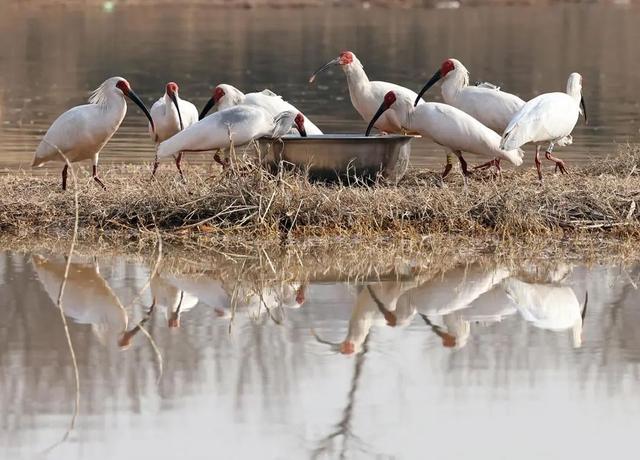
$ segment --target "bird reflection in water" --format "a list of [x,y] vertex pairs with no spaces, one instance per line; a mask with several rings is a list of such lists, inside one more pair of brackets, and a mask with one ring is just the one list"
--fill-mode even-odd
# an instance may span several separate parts
[[[90,263],[71,261],[62,300],[65,315],[80,324],[89,324],[94,334],[102,344],[119,342],[127,329],[128,319],[127,313],[120,301],[101,274],[96,260]],[[57,302],[60,287],[64,277],[66,262],[63,258],[47,258],[41,255],[32,255],[32,263],[39,280],[42,286],[55,306]]]

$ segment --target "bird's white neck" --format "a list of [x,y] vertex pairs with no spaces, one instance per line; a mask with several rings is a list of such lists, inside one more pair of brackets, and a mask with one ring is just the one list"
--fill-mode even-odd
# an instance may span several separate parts
[[346,76],[350,94],[352,98],[365,92],[368,88],[370,84],[369,78],[366,74],[362,65],[358,60],[354,59],[354,61],[349,64],[342,66]]
[[[176,121],[180,120],[179,119],[178,116],[178,112],[173,101],[169,95],[166,92],[164,96],[165,110],[169,113],[170,113],[174,116]],[[178,95],[176,93],[175,97],[177,103],[180,103],[180,99]]]
[[441,87],[442,95],[445,103],[451,104],[458,96],[461,90],[468,86],[469,82],[469,77],[468,72],[464,69],[457,68],[447,74],[443,80]]
[[581,93],[582,85],[581,87],[582,77],[576,73],[572,73],[569,78],[567,84],[567,88],[566,93],[574,99],[578,103],[580,103],[581,97]]

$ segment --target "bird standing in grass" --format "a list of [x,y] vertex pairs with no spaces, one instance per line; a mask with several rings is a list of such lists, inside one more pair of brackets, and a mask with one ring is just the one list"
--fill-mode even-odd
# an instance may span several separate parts
[[[483,83],[476,86],[469,86],[469,72],[463,64],[456,59],[451,58],[444,61],[441,66],[419,92],[414,105],[421,103],[423,94],[439,81],[442,80],[441,91],[444,102],[463,111],[479,121],[484,125],[497,132],[501,135],[515,114],[525,105],[525,101],[515,95],[502,91],[497,86],[487,83]],[[500,159],[495,159],[476,167],[478,169],[484,169],[494,165],[500,171]]]
[[[164,95],[155,102],[151,108],[150,113],[154,123],[155,127],[150,123],[149,126],[149,133],[153,141],[158,144],[169,138],[198,121],[198,112],[196,107],[190,102],[179,98],[179,86],[174,82],[167,83]],[[175,159],[176,166],[181,176],[184,179],[181,165],[182,153],[178,153]],[[158,166],[157,160],[154,164],[153,174],[154,176]]]
[[[407,130],[418,133],[431,139],[436,143],[452,151],[459,159],[466,184],[469,173],[466,162],[462,155],[463,151],[483,155],[488,157],[506,159],[518,167],[522,162],[523,152],[519,149],[504,150],[500,148],[500,136],[474,118],[462,111],[446,104],[432,102],[419,104],[413,108],[413,100],[405,95],[398,95],[393,91],[389,91],[369,124],[366,132],[367,136],[378,119],[390,108],[395,105],[399,106],[397,113],[406,115],[397,121],[398,125]],[[442,176],[446,176],[450,169],[449,162]]]
[[127,80],[121,77],[112,77],[103,82],[92,94],[88,104],[75,107],[65,112],[56,119],[46,133],[43,139],[37,148],[33,159],[32,166],[37,167],[51,161],[65,162],[62,172],[62,189],[66,190],[68,167],[64,158],[71,163],[91,159],[92,163],[92,177],[101,187],[106,188],[97,173],[98,158],[102,149],[117,130],[122,122],[126,113],[127,107],[124,97],[130,98],[146,114],[153,132],[154,128],[153,119],[144,104],[131,88]]
[[581,113],[587,118],[586,108],[582,92],[582,78],[580,74],[573,72],[568,79],[566,93],[556,92],[543,94],[527,102],[511,121],[504,132],[501,143],[501,148],[509,150],[518,148],[527,143],[532,142],[536,144],[535,163],[539,180],[542,181],[541,162],[539,158],[540,144],[549,142],[544,156],[555,163],[555,169],[564,174],[567,172],[564,162],[552,155],[553,149],[556,144],[562,146],[572,144],[571,134]]

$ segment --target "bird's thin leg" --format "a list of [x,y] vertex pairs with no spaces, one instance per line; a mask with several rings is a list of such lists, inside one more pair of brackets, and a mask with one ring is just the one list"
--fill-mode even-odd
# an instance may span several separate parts
[[545,155],[546,159],[554,162],[555,164],[555,172],[559,169],[562,174],[566,174],[567,170],[564,161],[559,159],[559,158],[553,156],[552,153],[554,145],[555,144],[551,143],[550,144],[545,153]]
[[452,158],[450,152],[447,152],[446,157],[446,164],[443,172],[441,178],[443,179],[448,175],[452,168],[453,164]]
[[540,151],[541,147],[538,145],[536,146],[535,161],[535,165],[536,167],[539,180],[542,184],[543,179],[541,167],[541,162],[539,156]]
[[461,151],[454,151],[455,155],[458,157],[463,175],[464,179],[464,183],[465,187],[467,186],[468,182],[468,177],[470,174],[468,170],[468,166],[466,160],[465,161],[463,157]]
[[65,191],[67,186],[67,182],[68,166],[66,163],[62,170],[62,190]]
[[98,176],[97,171],[97,165],[94,164],[92,168],[92,176],[95,181],[105,190],[106,190],[106,186]]
[[182,180],[182,181],[186,183],[186,180],[184,176],[183,172],[181,168],[181,164],[183,153],[184,152],[179,152],[175,159],[175,163]]
[[156,176],[155,175],[159,166],[159,162],[157,158],[157,156],[154,160],[152,174],[152,178]]
[[219,150],[214,153],[213,159],[223,167],[225,170],[228,165],[228,163],[220,157],[219,152],[220,154],[220,150]]
[[473,170],[478,169],[483,170],[488,169],[492,167],[496,167],[499,173],[501,171],[499,163],[501,161],[497,158],[496,158],[492,160],[474,167]]

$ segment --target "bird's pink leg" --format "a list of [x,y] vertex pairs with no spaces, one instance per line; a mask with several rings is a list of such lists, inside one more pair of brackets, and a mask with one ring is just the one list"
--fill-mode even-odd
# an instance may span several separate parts
[[496,158],[495,159],[474,167],[473,170],[477,169],[484,170],[495,166],[499,174],[501,172],[500,163],[500,159]]
[[154,161],[152,173],[152,178],[156,176],[155,175],[159,166],[159,162],[156,157],[156,159]]
[[62,171],[62,190],[65,191],[67,186],[67,181],[68,165],[65,164]]
[[555,164],[555,172],[559,169],[562,174],[567,174],[567,170],[564,161],[559,159],[559,158],[552,156],[551,152],[552,151],[548,150],[545,153],[545,158],[549,160],[554,162]]
[[544,181],[543,180],[542,176],[541,163],[539,156],[540,150],[540,145],[536,146],[535,160],[535,164],[537,171],[538,177],[540,182]]
[[181,151],[177,156],[175,160],[175,163],[179,173],[184,183],[185,182],[186,182],[183,172],[181,168],[181,163],[183,154]]
[[93,165],[92,172],[92,176],[95,181],[105,190],[106,190],[106,186],[105,185],[98,176],[97,173],[97,165]]

